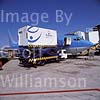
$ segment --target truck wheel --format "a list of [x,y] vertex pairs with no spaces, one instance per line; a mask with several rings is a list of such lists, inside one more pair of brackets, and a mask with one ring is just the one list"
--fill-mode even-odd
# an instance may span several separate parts
[[61,61],[58,59],[55,61],[58,63]]
[[59,63],[61,61],[59,60],[61,59],[57,58],[56,57],[55,62]]
[[46,61],[42,60],[44,61],[40,61],[39,60],[38,65],[43,66],[45,65]]
[[34,68],[37,68],[37,66],[38,65],[34,64]]

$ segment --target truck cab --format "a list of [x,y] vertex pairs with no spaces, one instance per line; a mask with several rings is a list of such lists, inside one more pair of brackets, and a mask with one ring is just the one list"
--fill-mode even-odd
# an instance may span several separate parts
[[62,59],[67,59],[67,55],[68,57],[66,49],[62,49],[58,51],[59,58]]

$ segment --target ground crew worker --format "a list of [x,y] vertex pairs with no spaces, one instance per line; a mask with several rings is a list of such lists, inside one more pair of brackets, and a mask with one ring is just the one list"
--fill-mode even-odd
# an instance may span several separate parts
[[3,67],[3,62],[1,60],[0,63],[0,70],[3,70],[2,65]]
[[94,57],[95,50],[91,48],[89,51],[89,58],[91,59],[95,58]]

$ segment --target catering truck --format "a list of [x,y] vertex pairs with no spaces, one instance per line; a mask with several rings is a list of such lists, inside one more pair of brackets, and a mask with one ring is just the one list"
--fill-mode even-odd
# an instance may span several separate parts
[[79,31],[74,33],[77,34],[83,38],[85,40],[87,40],[91,42],[92,43],[94,43],[92,44],[96,46],[92,47],[96,50],[95,52],[100,55],[100,25],[98,25],[96,26],[91,28],[87,28],[86,32],[83,32]]
[[58,53],[59,49],[57,45],[57,32],[54,30],[42,28],[30,26],[26,26],[21,28],[18,30],[18,39],[19,53],[19,57],[20,63],[22,63],[24,65],[32,65],[30,64],[37,65],[44,65],[48,62],[55,61],[59,62],[59,55]]

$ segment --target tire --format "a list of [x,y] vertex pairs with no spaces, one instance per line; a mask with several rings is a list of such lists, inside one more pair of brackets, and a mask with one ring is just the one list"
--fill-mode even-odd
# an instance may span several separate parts
[[43,66],[47,63],[46,62],[44,59],[43,61],[40,61],[36,64],[38,65]]
[[56,58],[55,61],[57,63],[59,63],[61,59],[60,58]]
[[35,63],[34,68],[37,68],[37,65]]

